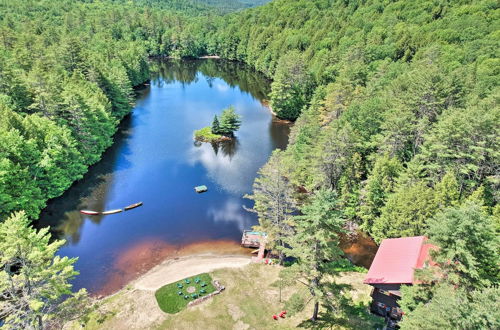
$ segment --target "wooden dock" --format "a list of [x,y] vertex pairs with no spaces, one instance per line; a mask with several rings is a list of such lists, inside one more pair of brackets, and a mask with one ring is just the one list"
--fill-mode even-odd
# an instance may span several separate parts
[[255,231],[250,230],[246,230],[243,232],[241,244],[243,247],[258,248],[261,246],[261,242],[265,244],[265,240],[267,236],[266,233]]
[[[241,244],[243,247],[258,248],[257,255],[256,257],[252,257],[252,262],[261,262],[264,258],[266,244],[267,234],[263,232],[254,231],[250,230],[246,230],[243,232]],[[255,253],[255,251],[251,253]]]

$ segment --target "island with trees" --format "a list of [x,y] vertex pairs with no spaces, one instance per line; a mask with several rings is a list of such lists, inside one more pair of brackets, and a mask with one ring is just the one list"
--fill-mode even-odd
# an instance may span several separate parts
[[220,116],[220,119],[215,115],[211,126],[208,126],[201,129],[195,131],[194,136],[197,141],[214,143],[231,140],[235,138],[234,133],[240,128],[241,124],[241,116],[236,113],[234,106],[231,106],[225,109],[224,109]]

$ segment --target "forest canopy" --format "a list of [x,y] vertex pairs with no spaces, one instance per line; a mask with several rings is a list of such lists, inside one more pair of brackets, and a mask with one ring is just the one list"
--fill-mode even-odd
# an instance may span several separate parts
[[[218,0],[137,0],[133,1],[5,0],[0,3],[0,217],[4,221],[12,212],[23,210],[30,219],[36,219],[48,200],[60,195],[92,165],[112,143],[117,124],[129,113],[134,101],[134,89],[152,76],[149,58],[155,57],[186,58],[213,55],[246,63],[271,79],[270,105],[279,118],[295,121],[288,149],[275,153],[261,171],[253,195],[261,221],[276,238],[282,252],[288,235],[306,235],[311,230],[291,216],[297,209],[308,210],[308,203],[322,211],[321,195],[335,196],[335,221],[366,232],[378,242],[386,238],[427,234],[445,247],[449,231],[458,228],[462,234],[456,242],[468,243],[464,236],[478,220],[484,225],[475,245],[498,251],[498,233],[500,229],[500,133],[499,80],[500,12],[497,0],[352,0],[274,0],[262,6],[242,11],[237,9],[267,1],[239,0],[228,5]],[[442,249],[456,260],[457,269],[450,271],[451,276],[464,275],[472,292],[455,291],[453,297],[466,296],[471,305],[477,304],[479,291],[492,292],[490,285],[498,283],[498,257],[483,251],[459,251],[460,244]],[[271,184],[280,184],[274,193],[286,202],[279,214],[271,210],[273,191],[266,188]],[[447,282],[434,291],[438,304],[452,289]],[[416,317],[426,316],[426,308],[414,307]],[[305,219],[319,228],[324,224],[312,216]],[[478,255],[488,255],[487,263],[477,262]],[[473,273],[464,272],[462,265],[472,265]]]

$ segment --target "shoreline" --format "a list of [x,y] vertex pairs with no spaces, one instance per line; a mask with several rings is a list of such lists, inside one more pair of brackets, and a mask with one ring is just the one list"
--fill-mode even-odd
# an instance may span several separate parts
[[131,290],[137,290],[153,292],[165,285],[176,282],[185,278],[194,276],[203,273],[208,273],[218,269],[227,268],[239,268],[247,265],[251,263],[251,256],[246,256],[235,254],[228,255],[213,253],[202,253],[198,254],[190,255],[185,256],[165,259],[142,275],[129,282],[121,289],[113,293],[106,295],[99,295],[95,297],[97,300],[102,301]]
[[290,120],[284,119],[280,119],[274,111],[271,105],[270,104],[269,100],[265,99],[260,101],[263,106],[269,110],[273,117],[273,121],[282,124],[293,125],[294,123],[295,122]]

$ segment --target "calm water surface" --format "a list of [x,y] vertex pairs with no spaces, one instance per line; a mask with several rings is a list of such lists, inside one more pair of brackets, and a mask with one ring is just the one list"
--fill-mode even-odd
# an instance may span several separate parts
[[[255,215],[244,210],[242,205],[251,206],[251,202],[243,198],[243,194],[250,193],[257,171],[267,160],[274,149],[287,147],[289,127],[274,120],[268,109],[262,103],[268,94],[269,82],[259,74],[239,64],[214,60],[159,63],[150,85],[140,91],[134,110],[121,124],[113,145],[103,156],[102,160],[91,168],[84,178],[75,184],[61,197],[52,201],[43,213],[38,226],[50,225],[57,237],[66,239],[67,243],[60,251],[61,255],[79,258],[75,268],[81,272],[74,282],[75,288],[87,287],[91,293],[111,293],[165,258],[200,252],[245,253],[238,245],[242,231],[257,223]],[[237,134],[237,142],[217,145],[193,143],[193,131],[210,124],[214,116],[231,104],[242,117],[242,125]],[[115,215],[93,217],[80,214],[77,210],[86,209],[101,211],[120,208],[139,201],[145,202],[142,207]],[[193,187],[206,184],[209,190],[203,194],[195,194]]]

